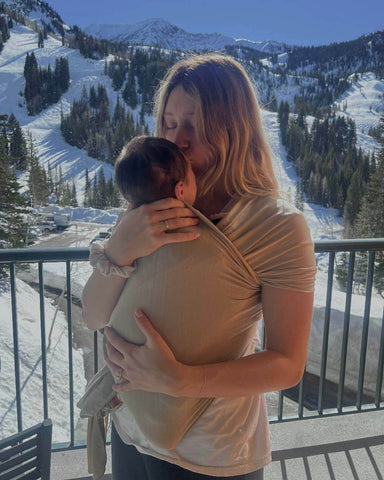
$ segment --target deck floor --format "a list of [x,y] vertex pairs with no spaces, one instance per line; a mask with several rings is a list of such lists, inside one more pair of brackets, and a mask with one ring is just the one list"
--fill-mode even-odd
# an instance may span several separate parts
[[[271,437],[273,462],[265,468],[264,480],[384,480],[384,410],[332,417],[328,417],[281,423],[271,424]],[[72,451],[52,453],[51,480],[93,480],[87,471],[86,456],[86,449]],[[110,451],[108,447],[108,459],[107,468],[103,480],[111,480]]]

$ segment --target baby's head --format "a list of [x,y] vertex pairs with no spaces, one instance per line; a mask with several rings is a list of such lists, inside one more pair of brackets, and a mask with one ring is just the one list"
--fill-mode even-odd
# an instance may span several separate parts
[[186,202],[191,205],[195,202],[196,194],[196,181],[189,161],[185,157],[177,145],[163,138],[155,137],[140,136],[134,138],[124,146],[115,164],[115,181],[123,197],[136,208],[143,204],[170,197],[175,197]]

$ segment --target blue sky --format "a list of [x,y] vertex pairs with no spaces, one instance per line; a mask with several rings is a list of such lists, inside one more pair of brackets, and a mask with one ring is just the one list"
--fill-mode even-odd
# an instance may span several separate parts
[[70,26],[76,24],[83,28],[92,23],[133,23],[150,18],[160,17],[192,33],[211,33],[216,32],[236,38],[246,38],[252,40],[263,40],[270,39],[298,45],[317,45],[354,39],[364,34],[384,29],[384,0],[324,0],[320,1],[313,0],[142,0],[46,0]]

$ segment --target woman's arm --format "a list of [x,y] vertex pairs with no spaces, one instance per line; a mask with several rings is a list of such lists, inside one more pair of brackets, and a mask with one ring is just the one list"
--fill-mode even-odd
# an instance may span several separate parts
[[263,285],[262,296],[263,311],[267,338],[265,351],[253,354],[237,360],[213,364],[190,366],[178,363],[172,352],[145,316],[137,319],[138,326],[143,332],[147,340],[145,345],[141,347],[128,344],[111,329],[105,329],[110,342],[107,346],[109,358],[108,362],[113,373],[122,368],[125,382],[114,387],[116,391],[143,390],[161,392],[174,396],[205,397],[228,397],[253,395],[288,388],[298,383],[305,367],[313,304],[313,294],[275,288]]
[[[203,366],[203,386],[197,396],[202,397],[214,397],[243,396],[281,390],[292,387],[300,381],[305,367],[313,306],[313,293],[304,293],[264,286],[262,292],[262,300],[264,320],[266,332],[266,350],[233,361]],[[194,370],[192,374],[194,379],[190,382],[186,381],[183,389],[181,388],[182,395],[188,396],[192,392],[187,384],[191,382],[197,390],[198,379],[202,372],[198,372],[195,367],[189,367]]]
[[[131,265],[138,258],[149,255],[165,244],[188,241],[198,238],[198,234],[194,232],[182,233],[174,230],[197,225],[198,220],[192,211],[185,206],[183,202],[174,198],[166,198],[126,212],[110,238],[104,243],[105,253],[110,261],[119,266]],[[92,330],[103,328],[108,322],[111,314],[124,287],[126,279],[112,275],[104,276],[95,270],[85,285],[83,292],[83,317],[88,327]]]

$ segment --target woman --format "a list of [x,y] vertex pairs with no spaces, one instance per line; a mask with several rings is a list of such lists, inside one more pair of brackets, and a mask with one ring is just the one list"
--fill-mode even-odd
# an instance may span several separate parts
[[[312,311],[315,264],[312,244],[303,216],[279,198],[277,183],[272,169],[271,156],[261,125],[259,107],[249,78],[239,63],[223,55],[209,54],[187,58],[177,63],[170,71],[160,87],[156,100],[157,134],[177,144],[190,159],[198,184],[198,196],[195,206],[224,232],[254,270],[258,283],[255,287],[255,306],[262,307],[267,338],[265,351],[255,353],[252,342],[241,359],[201,365],[186,365],[178,361],[164,340],[153,327],[144,312],[137,312],[136,321],[147,341],[143,347],[132,346],[106,326],[108,361],[112,373],[124,380],[114,387],[119,392],[138,390],[163,393],[176,397],[214,397],[214,401],[190,429],[176,448],[170,451],[162,451],[150,445],[135,427],[126,408],[120,408],[113,414],[112,449],[113,474],[115,479],[180,479],[227,478],[253,480],[263,478],[263,467],[270,462],[268,423],[263,393],[270,391],[281,390],[297,384],[302,375],[305,363]],[[150,254],[166,244],[193,241],[199,236],[190,229],[179,231],[198,223],[193,213],[181,201],[169,198],[127,212],[111,237],[105,244],[105,259],[118,273],[107,277],[96,268],[85,287],[83,296],[85,321],[91,330],[105,327],[127,280],[119,272],[128,277],[134,261]]]

